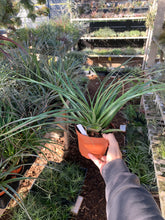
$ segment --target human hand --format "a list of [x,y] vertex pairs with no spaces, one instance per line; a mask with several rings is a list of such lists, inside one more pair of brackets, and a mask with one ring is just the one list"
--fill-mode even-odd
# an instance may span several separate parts
[[107,154],[106,156],[101,157],[101,159],[96,158],[95,156],[89,153],[88,155],[89,157],[95,164],[100,170],[101,173],[103,166],[111,161],[118,159],[121,159],[122,158],[122,154],[120,150],[119,145],[115,137],[112,133],[108,133],[110,134],[103,134],[103,138],[107,139],[109,141],[109,145],[108,149]]

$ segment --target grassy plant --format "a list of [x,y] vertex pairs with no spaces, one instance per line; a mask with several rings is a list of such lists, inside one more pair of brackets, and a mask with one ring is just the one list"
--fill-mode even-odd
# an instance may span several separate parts
[[143,142],[147,144],[148,144],[147,130],[146,122],[144,114],[139,111],[139,105],[137,106],[130,104],[124,108],[122,112],[124,116],[128,122],[127,129],[126,137],[127,143],[131,144],[136,145],[139,140],[140,139],[142,143]]
[[135,37],[146,36],[146,32],[144,31],[140,32],[139,30],[135,30],[120,32],[116,32],[113,30],[107,27],[103,28],[98,29],[100,30],[95,31],[90,34],[91,37]]
[[141,35],[140,31],[136,30],[132,30],[129,32],[129,36],[132,37],[137,37]]
[[11,60],[11,57],[7,51],[5,51],[6,47],[4,46],[7,46],[16,47],[20,49],[24,52],[26,53],[25,49],[21,46],[22,45],[13,40],[7,37],[0,35],[0,47],[1,45],[0,49],[0,53],[1,53],[9,59]]
[[[17,50],[14,50],[11,54],[12,58],[12,62],[8,63],[8,71],[12,73],[7,75],[13,77],[12,71],[13,72],[15,72],[21,76],[22,75],[34,79],[39,79],[39,77],[46,79],[51,82],[55,83],[56,84],[60,83],[57,77],[54,73],[55,71],[62,72],[67,72],[67,73],[73,80],[81,82],[82,72],[82,68],[86,61],[86,55],[82,53],[78,52],[70,52],[66,54],[65,55],[64,53],[62,57],[51,56],[43,57],[44,56],[38,57],[38,55],[37,54],[28,52],[27,54],[21,53]],[[39,87],[38,90],[43,90],[42,92],[48,94],[45,94],[45,97],[49,94],[53,92],[49,88],[44,91],[43,87]],[[30,89],[34,91],[32,88]]]
[[[84,171],[80,169],[78,165],[67,163],[51,165],[51,167],[45,169],[37,180],[34,187],[33,187],[32,191],[26,200],[25,204],[29,213],[33,219],[46,219],[50,220],[54,219],[58,220],[65,219],[69,219],[71,207],[75,201],[76,197],[80,191],[83,183],[84,177]],[[14,220],[18,219],[20,220],[24,220],[28,219],[25,213],[20,209],[18,208],[14,210],[14,214],[12,218]]]
[[[9,75],[13,77],[14,70],[10,70],[8,64],[3,64],[0,69],[2,73],[1,75],[0,96],[0,143],[1,147],[0,158],[0,190],[5,191],[10,197],[15,199],[19,205],[24,209],[29,219],[31,219],[24,206],[23,202],[20,197],[17,193],[12,187],[11,183],[28,178],[22,177],[20,174],[16,175],[18,177],[13,179],[9,178],[12,171],[21,166],[21,164],[25,165],[30,162],[28,162],[28,158],[32,156],[35,157],[41,152],[41,146],[43,146],[45,142],[51,141],[43,138],[44,134],[49,131],[48,124],[52,123],[54,117],[59,116],[59,110],[56,112],[54,102],[55,98],[53,92],[52,94],[45,90],[45,88],[39,85],[35,84],[31,85],[31,86],[26,83],[9,78]],[[10,193],[13,192],[16,196],[16,198]],[[47,115],[46,117],[42,118],[41,114],[42,115]],[[49,111],[53,108],[53,112]],[[54,114],[50,116],[50,113]],[[57,124],[54,121],[53,124]],[[10,191],[6,190],[9,189]]]
[[96,37],[115,37],[116,36],[116,32],[113,30],[107,27],[103,28],[101,28],[98,30],[91,33],[91,36]]
[[136,53],[136,49],[129,47],[127,47],[125,51],[125,54],[130,55],[135,55]]
[[161,143],[159,144],[158,145],[158,152],[159,156],[161,159],[165,159],[165,140],[163,140],[159,142]]
[[149,28],[152,29],[153,29],[155,18],[157,9],[156,9],[152,7],[152,9],[148,11],[146,20],[145,24],[147,29],[148,28],[149,30]]
[[80,27],[80,25],[75,23],[71,23],[68,17],[66,16],[62,16],[62,17],[51,20],[47,23],[44,23],[35,28],[31,29],[26,29],[28,28],[17,30],[14,34],[16,39],[21,42],[25,45],[30,46],[32,46],[32,49],[44,55],[52,55],[57,56],[65,54],[68,51],[77,43],[83,32],[82,24]]
[[[0,147],[1,145],[0,159],[2,163],[0,167],[1,172],[3,172],[9,169],[13,169],[13,167],[17,166],[21,163],[26,163],[26,159],[31,155],[31,156],[35,154],[36,156],[41,150],[41,146],[43,145],[44,141],[43,136],[45,131],[44,130],[44,126],[42,131],[41,129],[41,125],[40,124],[43,122],[39,121],[33,125],[37,126],[36,125],[40,122],[38,126],[34,131],[30,126],[28,130],[28,124],[26,128],[26,129],[16,134],[9,137],[6,134],[16,127],[20,125],[22,122],[20,118],[21,118],[20,113],[18,113],[12,108],[4,103],[1,102],[0,115],[1,116],[0,121]],[[17,119],[17,124],[16,122]]]
[[140,35],[145,37],[146,35],[146,31],[141,31],[141,34]]
[[133,145],[132,144],[127,146],[126,149],[126,158],[125,160],[128,165],[128,166],[132,173],[136,174],[139,177],[141,184],[145,185],[147,188],[151,188],[155,185],[155,181],[154,170],[152,162],[152,157],[150,153],[149,152],[149,146],[143,142],[139,142],[139,144]]
[[144,54],[144,49],[142,48],[136,48],[129,47],[125,48],[107,48],[109,49],[103,48],[105,49],[99,48],[92,49],[88,48],[84,49],[83,52],[87,54],[91,54],[106,55],[131,55]]
[[147,127],[145,118],[144,114],[139,111],[139,105],[133,105],[129,104],[131,105],[126,106],[123,112],[124,115],[128,122],[126,134],[126,140],[127,144],[125,150],[125,160],[128,166],[132,173],[136,174],[139,177],[141,184],[145,185],[148,189],[151,189],[155,187],[156,183],[155,184],[154,168],[152,162],[152,156],[150,151],[149,148]]

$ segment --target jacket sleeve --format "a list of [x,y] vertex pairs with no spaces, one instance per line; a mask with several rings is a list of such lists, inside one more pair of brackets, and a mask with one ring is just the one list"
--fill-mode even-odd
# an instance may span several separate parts
[[106,210],[107,214],[107,219],[110,220],[164,220],[157,205],[152,196],[145,188],[140,185],[138,177],[130,172],[122,159],[117,159],[111,162],[110,162],[103,167],[102,174],[106,184],[106,192],[105,192],[107,204]]

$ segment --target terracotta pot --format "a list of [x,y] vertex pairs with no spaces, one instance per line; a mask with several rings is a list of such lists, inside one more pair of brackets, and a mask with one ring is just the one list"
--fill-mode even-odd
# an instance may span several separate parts
[[[20,173],[23,167],[24,166],[21,166],[16,169],[11,171],[11,174],[8,176],[11,176],[12,180],[14,178],[16,178],[15,174]],[[5,195],[5,191],[0,191],[0,195],[1,197],[4,193]],[[7,189],[6,188],[6,190],[7,190]]]
[[82,156],[83,156],[88,159],[89,159],[88,154],[89,153],[93,154],[95,157],[100,158],[104,155],[107,149],[108,145],[108,141],[105,139],[101,137],[102,138],[95,137],[91,137],[83,135],[79,132],[76,129],[76,131],[78,138],[79,150]]
[[[0,196],[4,195],[6,192],[1,190],[0,191]],[[11,179],[16,178],[16,176],[12,176]],[[8,188],[5,189],[8,190]]]
[[20,173],[23,167],[24,166],[21,166],[16,169],[11,171],[11,175],[15,174]]
[[5,191],[0,191],[0,196],[4,195],[5,193]]

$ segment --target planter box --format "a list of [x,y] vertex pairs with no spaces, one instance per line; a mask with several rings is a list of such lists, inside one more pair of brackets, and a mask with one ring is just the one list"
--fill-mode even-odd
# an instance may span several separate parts
[[147,7],[139,7],[137,8],[132,8],[130,11],[134,13],[145,13],[150,9]]
[[160,146],[159,144],[162,136],[163,138],[164,136],[163,132],[165,127],[165,126],[164,122],[162,122],[162,116],[155,102],[155,94],[149,94],[144,96],[143,97],[143,104],[145,111],[146,118],[148,127],[148,135],[150,142],[150,148],[152,152],[153,160],[155,171],[155,173],[159,195],[160,204],[162,215],[165,219],[165,159],[160,158],[159,153]]

